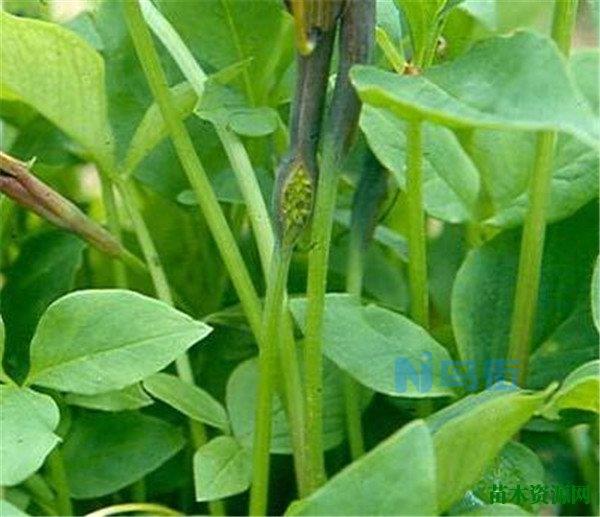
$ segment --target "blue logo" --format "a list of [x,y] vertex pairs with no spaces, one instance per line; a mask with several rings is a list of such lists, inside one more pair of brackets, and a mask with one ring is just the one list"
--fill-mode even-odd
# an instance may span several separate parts
[[468,392],[475,392],[481,389],[508,390],[514,389],[517,384],[520,370],[519,362],[515,360],[501,359],[487,359],[481,364],[474,360],[455,361],[451,360],[443,360],[434,365],[433,355],[429,352],[424,352],[418,362],[405,357],[399,357],[395,362],[395,382],[396,390],[401,393],[415,390],[421,393],[427,393],[431,391],[436,380],[436,387],[444,387],[454,389],[463,389]]

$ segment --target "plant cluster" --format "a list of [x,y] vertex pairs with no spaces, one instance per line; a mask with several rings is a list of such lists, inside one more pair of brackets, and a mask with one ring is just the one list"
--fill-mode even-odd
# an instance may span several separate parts
[[598,515],[599,328],[598,187],[600,137],[598,3],[573,0],[181,0],[96,0],[67,21],[56,19],[56,9],[70,1],[3,0],[0,27],[0,515],[335,515]]

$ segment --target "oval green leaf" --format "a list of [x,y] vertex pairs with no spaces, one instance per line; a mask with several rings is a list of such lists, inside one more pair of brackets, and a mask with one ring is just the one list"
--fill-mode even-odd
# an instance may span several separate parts
[[436,459],[438,510],[444,512],[463,497],[464,493],[478,481],[504,446],[543,404],[547,396],[547,392],[529,393],[507,383],[498,383],[486,391],[466,397],[434,414],[426,420],[433,435]]
[[[327,294],[324,315],[324,354],[340,368],[351,375],[362,384],[375,391],[389,395],[420,398],[427,397],[454,396],[455,392],[442,381],[441,366],[444,361],[451,361],[448,352],[423,329],[402,315],[374,305],[364,307],[352,296],[345,294]],[[408,382],[403,386],[397,382],[396,368],[399,360],[410,364],[419,375],[419,387],[412,382]],[[306,299],[293,299],[290,304],[293,315],[301,328],[305,328]],[[424,357],[429,357],[432,368],[431,386],[428,386],[427,381],[419,372]]]
[[529,32],[517,32],[510,36],[490,38],[477,43],[465,54],[451,62],[430,68],[417,76],[399,75],[368,66],[355,66],[351,73],[352,81],[364,103],[387,109],[401,118],[421,118],[452,127],[477,127],[495,129],[552,130],[570,133],[596,148],[600,137],[599,123],[574,83],[555,44],[547,38]]
[[4,97],[6,89],[37,110],[85,148],[94,158],[105,164],[113,160],[113,139],[107,116],[104,65],[102,58],[93,48],[75,33],[56,24],[38,20],[16,17],[0,12],[2,31],[0,38],[0,65],[2,72],[0,97]]
[[41,467],[46,457],[60,440],[54,432],[59,422],[59,410],[52,398],[29,389],[12,386],[0,385],[0,392],[0,463],[0,486],[10,486],[19,484]]
[[193,419],[217,428],[225,432],[229,430],[229,420],[226,412],[222,405],[207,392],[196,386],[189,384],[174,376],[164,373],[156,373],[143,381],[144,389],[156,398],[164,402],[189,417]]
[[[233,434],[246,448],[251,448],[253,444],[255,410],[258,378],[258,367],[256,359],[251,359],[240,364],[232,373],[227,383],[226,400],[227,409],[230,417]],[[325,360],[324,369],[324,381],[323,418],[324,446],[326,450],[339,445],[345,437],[345,410],[343,402],[343,386],[339,370],[329,362]],[[273,403],[273,415],[271,452],[279,454],[292,454],[292,448],[287,419],[279,399],[275,397]],[[365,393],[364,405],[366,405],[370,397]]]
[[599,394],[600,386],[600,361],[596,360],[585,364],[573,371],[565,380],[560,389],[556,392],[542,412],[545,417],[552,419],[558,418],[558,413],[564,409],[576,409],[592,411],[600,414]]
[[159,301],[130,291],[118,290],[91,290],[76,292],[63,297],[51,305],[41,319],[31,345],[31,369],[27,380],[28,384],[33,384],[64,391],[91,395],[124,388],[162,369],[211,332],[211,328]]
[[121,411],[138,409],[150,405],[154,402],[142,389],[139,384],[135,384],[122,389],[94,395],[86,395],[74,393],[70,393],[65,396],[65,400],[68,404],[89,409],[105,411]]
[[134,412],[111,413],[85,412],[76,418],[63,446],[63,455],[71,496],[78,499],[100,497],[110,494],[131,484],[157,468],[179,451],[185,443],[182,432],[177,428],[159,419]]
[[219,436],[197,450],[194,456],[193,465],[196,500],[201,502],[220,499],[243,492],[249,488],[251,480],[252,464],[250,452],[239,443],[236,439],[229,436]]
[[348,466],[307,498],[294,503],[288,509],[285,515],[367,515],[376,516],[399,515],[437,515],[435,489],[435,460],[432,440],[428,428],[422,421],[418,420],[407,425],[358,460]]

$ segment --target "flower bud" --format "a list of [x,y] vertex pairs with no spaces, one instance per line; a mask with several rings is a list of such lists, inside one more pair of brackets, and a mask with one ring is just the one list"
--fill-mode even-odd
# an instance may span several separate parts
[[316,172],[310,169],[310,165],[297,155],[283,161],[277,173],[277,184],[274,197],[277,236],[279,243],[285,247],[293,246],[309,223],[312,213],[314,198]]
[[0,191],[20,205],[30,210],[54,225],[74,233],[104,253],[114,258],[119,258],[132,265],[141,266],[139,260],[128,252],[115,237],[81,211],[79,208],[36,177],[29,170],[28,165],[19,161],[0,151]]

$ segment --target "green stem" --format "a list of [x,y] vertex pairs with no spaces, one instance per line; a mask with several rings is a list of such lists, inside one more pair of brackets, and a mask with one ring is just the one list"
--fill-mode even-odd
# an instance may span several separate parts
[[344,374],[344,395],[347,432],[352,460],[356,460],[365,453],[365,448],[362,425],[362,414],[360,401],[362,393],[361,385],[348,374]]
[[[345,411],[347,432],[351,456],[354,461],[365,453],[365,449],[362,425],[362,415],[360,402],[361,394],[361,385],[349,375],[344,373],[344,380],[343,385],[344,389]],[[362,291],[364,271],[363,258],[363,254],[360,241],[360,236],[353,235],[350,242],[346,283],[346,288],[347,292],[355,296],[360,300]]]
[[375,32],[377,45],[380,47],[386,58],[396,73],[403,74],[406,62],[405,56],[399,52],[390,39],[386,31],[381,27],[377,27]]
[[412,121],[408,121],[407,141],[407,173],[406,186],[408,217],[408,236],[409,258],[408,268],[411,305],[411,318],[418,324],[427,329],[429,325],[429,305],[427,273],[425,217],[423,207],[423,176],[422,153],[422,121]]
[[7,253],[9,246],[8,242],[9,240],[9,231],[12,220],[12,214],[14,207],[13,201],[5,195],[0,195],[0,267],[4,267],[3,260],[7,257]]
[[[408,266],[409,286],[411,305],[411,317],[414,322],[426,329],[429,329],[429,303],[427,269],[426,235],[425,216],[423,205],[423,175],[422,152],[422,122],[418,120],[409,120],[407,124],[407,173],[406,186],[408,221],[408,236],[409,258]],[[425,399],[417,402],[417,415],[421,418],[428,416],[433,410],[432,400]]]
[[323,454],[322,403],[322,394],[323,390],[322,371],[323,365],[321,340],[322,336],[328,264],[334,211],[336,202],[338,175],[336,169],[337,161],[332,149],[325,145],[316,195],[311,237],[313,245],[309,255],[307,289],[307,308],[304,355],[306,390],[305,418],[307,449],[306,459],[309,476],[309,488],[311,492],[317,489],[326,480]]
[[130,217],[143,254],[158,297],[167,304],[174,305],[170,287],[159,256],[148,228],[142,216],[141,209],[137,195],[133,185],[129,180],[117,179],[116,183]]
[[264,326],[264,336],[263,345],[259,353],[259,382],[256,409],[255,428],[253,452],[253,477],[250,498],[249,515],[266,515],[268,495],[270,454],[273,392],[274,390],[278,343],[280,339],[284,311],[283,306],[288,272],[291,256],[291,250],[281,250],[277,246],[274,250],[270,265],[270,271],[268,279],[263,322]]
[[349,77],[350,68],[355,64],[368,62],[372,45],[375,22],[375,2],[371,0],[362,0],[355,2],[349,2],[340,21],[338,71],[333,95],[324,126],[322,158],[315,199],[315,207],[311,230],[312,245],[309,257],[307,287],[307,305],[305,343],[306,416],[305,420],[307,447],[306,458],[311,492],[321,486],[326,478],[324,463],[323,432],[323,361],[322,344],[328,264],[340,166],[347,153],[357,127],[360,108],[360,102],[351,84]]
[[50,487],[46,483],[43,477],[38,474],[33,474],[22,483],[23,488],[25,488],[27,492],[31,497],[33,501],[38,506],[48,515],[60,515],[56,507],[56,499]]
[[[112,183],[105,173],[99,174],[100,179],[103,202],[106,213],[107,221],[109,230],[116,240],[122,243],[121,228],[116,205],[114,192]],[[128,286],[126,271],[124,264],[121,260],[113,259],[112,261],[115,283],[116,287],[125,288]]]
[[217,125],[216,130],[227,155],[246,205],[251,224],[255,234],[257,246],[265,276],[268,276],[270,255],[274,245],[274,236],[269,214],[253,168],[245,148],[238,136],[230,130]]
[[49,455],[47,459],[47,463],[52,481],[52,484],[56,494],[56,509],[60,516],[69,516],[73,515],[73,509],[70,497],[70,492],[65,468],[61,450],[58,445]]
[[[269,395],[275,371],[272,362],[277,357],[268,339],[259,339],[262,335],[261,322],[261,305],[242,257],[204,169],[196,153],[189,135],[175,108],[166,77],[161,65],[149,31],[143,19],[138,2],[124,2],[125,12],[130,34],[156,102],[162,114],[172,141],[208,225],[214,237],[224,262],[228,270],[252,329],[260,344],[261,364],[261,385],[267,383],[261,389],[257,410],[262,416],[268,411],[268,430],[265,430],[265,422],[257,422],[256,435],[266,432],[270,441],[270,404],[266,409],[260,405]],[[255,447],[254,454],[258,463],[255,469],[251,508],[255,511],[261,513],[261,508],[265,506],[268,480],[264,481],[264,476],[268,476],[268,457],[269,441],[267,445],[267,459],[259,462],[259,458],[264,458],[264,452],[260,446]],[[261,434],[259,444],[264,444],[264,438]]]
[[[536,150],[532,174],[529,187],[529,204],[524,223],[521,245],[514,306],[509,339],[508,358],[519,366],[519,383],[522,387],[526,381],[532,334],[537,307],[546,225],[546,214],[549,201],[556,134],[555,132],[545,131],[538,134]],[[552,30],[552,37],[564,54],[568,57],[577,4],[577,0],[556,0],[555,5]]]
[[[290,426],[293,445],[296,476],[300,495],[306,495],[306,471],[303,451],[305,447],[303,390],[297,355],[292,323],[289,313],[286,309],[283,316],[281,339],[278,341],[281,372],[280,379],[283,383],[282,390],[284,395],[283,399]],[[236,135],[224,128],[217,128],[218,134],[227,154],[247,207],[265,277],[269,279],[269,270],[271,258],[269,254],[274,247],[274,235],[267,209],[248,155],[242,143]],[[287,296],[284,290],[283,307],[287,307]]]
[[552,26],[552,38],[564,56],[568,58],[570,53],[571,48],[572,34],[576,18],[578,4],[578,0],[555,0],[555,3]]

